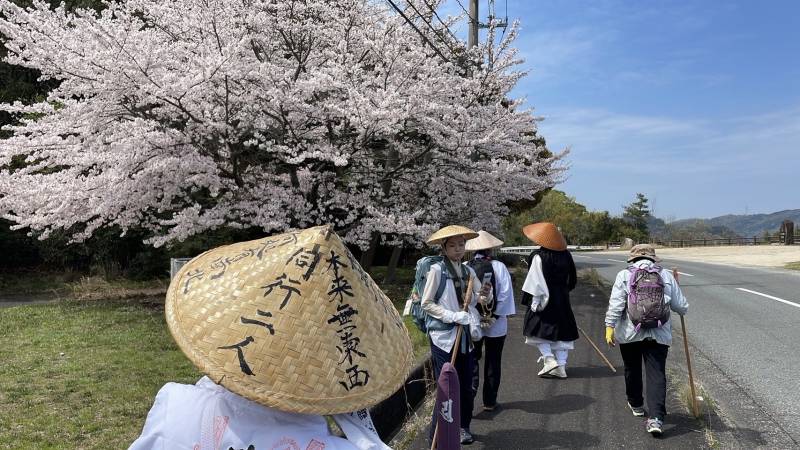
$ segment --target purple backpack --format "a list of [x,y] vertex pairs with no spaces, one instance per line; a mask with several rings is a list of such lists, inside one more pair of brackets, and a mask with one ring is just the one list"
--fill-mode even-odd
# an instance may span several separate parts
[[628,316],[638,333],[640,328],[659,328],[669,320],[670,314],[669,305],[666,304],[664,294],[664,283],[660,275],[661,267],[657,265],[651,265],[646,267],[628,266],[630,274],[628,285],[629,291],[627,302],[627,308]]

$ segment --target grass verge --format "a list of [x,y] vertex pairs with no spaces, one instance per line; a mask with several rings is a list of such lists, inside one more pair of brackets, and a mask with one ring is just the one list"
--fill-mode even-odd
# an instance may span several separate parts
[[426,432],[431,420],[430,411],[432,411],[435,401],[435,396],[432,387],[424,400],[416,409],[408,408],[411,414],[406,420],[401,429],[387,445],[395,450],[408,450],[420,432]]
[[102,277],[81,275],[71,272],[52,273],[42,272],[23,272],[25,273],[4,274],[0,281],[0,296],[21,297],[37,297],[83,299],[112,299],[133,298],[147,296],[164,296],[169,283],[169,279],[157,279],[138,281],[121,278],[108,280]]
[[791,262],[789,263],[784,266],[786,269],[799,270],[800,270],[800,261],[796,261],[798,262]]
[[0,317],[0,338],[6,345],[0,347],[0,421],[0,448],[46,448],[51,449],[126,448],[137,436],[157,391],[168,381],[192,383],[201,375],[177,348],[167,330],[162,310],[134,302],[116,301],[98,301],[86,302],[65,301],[55,304],[22,306],[4,309]]
[[[167,284],[165,280],[138,282],[126,280],[107,281],[100,278],[80,278],[69,281],[60,279],[59,297],[72,299],[49,304],[30,305],[0,309],[0,354],[0,448],[84,449],[95,448],[127,448],[138,435],[157,391],[167,382],[194,383],[201,375],[177,347],[168,332],[163,311],[163,299]],[[402,310],[413,279],[413,269],[400,269],[393,284],[380,284],[398,310]],[[428,339],[411,323],[410,318],[404,318],[414,347],[415,361],[421,361],[428,353]],[[149,302],[130,298],[158,295],[162,302]],[[372,277],[382,282],[385,268],[376,268]],[[20,280],[16,286],[34,286],[38,278],[26,281]]]
[[596,287],[600,289],[610,289],[611,285],[604,279],[596,269],[592,268],[590,269],[582,269],[578,271],[578,277],[583,281]]
[[[687,378],[685,381],[673,384],[669,381],[670,389],[677,398],[681,405],[689,415],[694,418],[702,429],[706,443],[710,449],[715,449],[720,447],[720,443],[714,434],[712,427],[712,416],[716,414],[716,403],[710,394],[700,383],[695,380],[695,395],[697,398],[697,412],[693,410],[691,387]],[[679,373],[673,369],[667,368],[668,380],[675,380],[685,378],[685,374]]]

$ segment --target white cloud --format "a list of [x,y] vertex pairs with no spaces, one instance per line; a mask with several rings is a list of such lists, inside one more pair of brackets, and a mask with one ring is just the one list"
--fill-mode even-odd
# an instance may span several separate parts
[[796,161],[800,139],[800,106],[779,111],[715,120],[706,120],[626,114],[597,109],[574,109],[553,112],[539,126],[551,149],[570,147],[571,170],[564,189],[591,208],[620,212],[618,207],[636,192],[659,193],[660,208],[663,214],[706,217],[739,211],[741,202],[763,206],[765,210],[788,208],[794,203],[785,187],[794,179],[796,168],[788,162]]

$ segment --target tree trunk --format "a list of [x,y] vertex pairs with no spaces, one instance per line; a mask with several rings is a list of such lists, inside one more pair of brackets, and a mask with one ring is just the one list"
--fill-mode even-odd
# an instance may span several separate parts
[[374,256],[379,242],[379,233],[372,233],[372,237],[368,249],[362,254],[361,258],[360,263],[363,269],[368,272],[370,271],[374,260]]
[[395,277],[396,271],[397,266],[402,252],[402,244],[394,247],[392,252],[383,283],[388,284],[393,282]]

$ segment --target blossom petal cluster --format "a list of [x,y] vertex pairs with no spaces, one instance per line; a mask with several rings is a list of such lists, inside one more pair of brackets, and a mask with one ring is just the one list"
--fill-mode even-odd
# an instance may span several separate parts
[[418,32],[435,42],[444,32],[422,26],[424,18],[409,16],[420,25],[416,30],[384,3],[367,0],[132,0],[107,2],[103,11],[54,9],[40,0],[28,9],[0,0],[0,29],[8,53],[6,62],[39,70],[42,77],[59,83],[40,104],[1,104],[19,123],[5,127],[13,136],[0,142],[0,216],[44,238],[55,230],[68,230],[78,242],[102,227],[147,229],[156,247],[219,227],[258,227],[268,233],[329,222],[351,243],[366,246],[375,235],[419,245],[439,224],[454,222],[495,229],[510,202],[528,198],[557,182],[565,171],[560,156],[548,153],[537,135],[537,118],[509,93],[524,74],[512,45],[517,30],[470,50],[454,39],[449,59],[438,56]]

